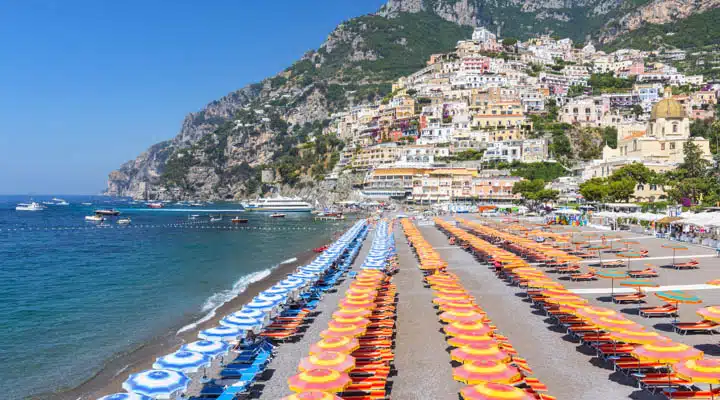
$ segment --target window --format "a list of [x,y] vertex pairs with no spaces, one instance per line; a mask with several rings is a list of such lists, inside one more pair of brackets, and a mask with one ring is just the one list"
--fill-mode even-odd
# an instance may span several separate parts
[[665,143],[661,143],[661,150],[664,151],[665,149]]
[[673,124],[673,133],[677,133],[678,131],[678,124]]
[[675,144],[676,143],[672,142],[670,144],[670,150],[674,150],[675,148]]
[[655,184],[651,184],[650,186],[650,190],[657,190],[657,185]]
[[637,190],[639,191],[643,191],[644,189],[644,185],[640,184],[637,186]]

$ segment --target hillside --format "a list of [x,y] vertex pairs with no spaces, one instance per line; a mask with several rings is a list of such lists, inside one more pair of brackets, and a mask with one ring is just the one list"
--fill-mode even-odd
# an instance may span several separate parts
[[273,169],[283,189],[301,190],[303,194],[341,195],[319,189],[318,183],[336,164],[343,144],[329,135],[329,118],[335,112],[381,98],[389,92],[392,80],[422,68],[431,54],[450,51],[458,40],[469,37],[473,25],[485,25],[505,36],[527,37],[541,33],[569,36],[582,42],[592,33],[607,41],[622,32],[641,29],[644,20],[665,22],[716,6],[720,0],[702,0],[684,1],[673,16],[653,11],[673,5],[677,0],[391,0],[375,14],[358,17],[340,24],[317,50],[306,53],[301,59],[279,74],[231,93],[186,117],[177,137],[153,146],[109,175],[107,195],[159,199],[209,198],[224,199],[248,196],[268,189],[260,184],[260,170]]

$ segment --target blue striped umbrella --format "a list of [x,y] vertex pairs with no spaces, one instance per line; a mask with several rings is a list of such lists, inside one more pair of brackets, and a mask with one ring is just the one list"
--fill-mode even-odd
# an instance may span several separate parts
[[279,282],[274,286],[275,288],[294,289],[298,289],[304,287],[308,282],[304,279],[300,278],[296,278],[291,276],[286,279]]
[[233,327],[223,326],[218,326],[202,331],[198,333],[198,338],[206,340],[234,341],[238,340],[240,336],[244,336],[245,332],[239,329]]
[[290,288],[282,287],[277,284],[260,293],[262,294],[266,294],[274,296],[276,295],[285,296],[289,295],[293,290],[293,288]]
[[132,374],[122,385],[124,390],[157,399],[169,399],[178,392],[185,391],[191,379],[182,372],[170,370],[148,370],[136,374]]
[[248,331],[258,332],[262,328],[263,324],[259,319],[242,316],[237,316],[233,314],[230,314],[219,321],[220,325],[232,327],[243,330]]
[[316,272],[299,271],[291,275],[291,277],[297,278],[304,279],[307,281],[314,281],[318,279],[318,273]]
[[279,294],[271,293],[267,291],[260,292],[255,298],[256,299],[271,302],[278,304],[284,304],[287,300],[287,292],[284,292],[284,294]]
[[264,321],[268,317],[265,312],[257,309],[251,309],[243,307],[238,311],[232,314],[233,316],[240,317],[244,317],[256,319],[260,321]]
[[183,345],[180,350],[197,352],[214,358],[215,357],[226,354],[229,352],[231,346],[227,342],[217,341],[202,340],[200,341],[193,342]]
[[108,395],[98,399],[99,400],[153,400],[149,397],[145,396],[134,393],[118,393],[114,394]]
[[266,312],[271,312],[275,310],[281,303],[280,301],[275,301],[265,300],[255,297],[251,302],[246,304],[244,308],[260,310]]
[[153,368],[158,369],[164,369],[185,372],[195,372],[211,363],[211,359],[209,356],[195,352],[181,350],[156,359],[156,361],[153,365]]

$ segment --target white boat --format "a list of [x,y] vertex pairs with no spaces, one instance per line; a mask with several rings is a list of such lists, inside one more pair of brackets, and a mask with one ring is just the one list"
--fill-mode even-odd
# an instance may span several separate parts
[[45,209],[46,208],[42,205],[34,201],[30,203],[21,203],[16,205],[16,211],[40,211]]
[[81,205],[88,206],[92,206],[92,203],[90,202],[84,202],[80,204],[83,204]]
[[199,217],[201,216],[197,214],[193,214],[188,217],[189,220],[195,220]]
[[253,202],[243,203],[243,207],[248,211],[261,211],[284,212],[308,212],[312,211],[312,206],[300,198],[291,198],[283,197],[278,195],[278,196],[270,198],[260,198]]
[[92,222],[102,222],[106,219],[100,215],[92,215],[90,216],[85,216],[85,221]]
[[131,223],[131,219],[129,218],[122,218],[117,221],[117,224],[122,225],[127,225]]
[[212,217],[210,218],[210,222],[217,222],[222,221],[223,218],[221,217],[216,217],[218,218]]
[[274,213],[269,216],[272,218],[283,218],[287,215],[283,213]]

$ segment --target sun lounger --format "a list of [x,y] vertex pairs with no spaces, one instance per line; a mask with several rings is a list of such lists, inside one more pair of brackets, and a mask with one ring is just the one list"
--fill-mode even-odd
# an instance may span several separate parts
[[666,304],[659,307],[643,307],[639,308],[639,315],[640,315],[646,318],[655,317],[673,317],[677,315],[678,308],[671,304]]
[[616,295],[612,297],[613,302],[618,304],[629,303],[634,303],[641,302],[647,295],[640,292],[636,292],[636,293],[624,295]]
[[696,259],[692,259],[688,262],[684,263],[678,263],[673,265],[674,268],[678,270],[685,269],[692,269],[699,268],[699,263]]
[[651,268],[645,268],[647,269],[639,270],[631,270],[627,271],[627,272],[630,277],[637,278],[647,278],[658,277],[658,275],[657,271]]
[[654,392],[659,389],[672,388],[688,388],[692,386],[692,381],[687,380],[679,377],[674,373],[648,373],[639,380],[639,385],[643,388]]
[[547,386],[541,382],[540,381],[540,380],[536,378],[526,377],[524,381],[533,391],[534,392],[547,392],[548,390]]
[[573,274],[570,276],[571,280],[576,281],[586,281],[597,280],[597,279],[593,273],[581,273],[579,274]]
[[685,335],[689,332],[700,333],[705,333],[714,334],[719,327],[720,329],[720,324],[712,321],[706,320],[701,321],[688,323],[679,322],[673,323],[673,327],[677,333]]
[[626,264],[622,261],[615,261],[611,262],[601,263],[600,267],[601,266],[603,268],[611,268],[624,267],[625,265]]
[[695,391],[691,390],[685,391],[663,391],[663,395],[664,395],[669,399],[688,399],[701,400],[717,398],[720,394],[720,388],[716,389],[713,389],[713,391]]

